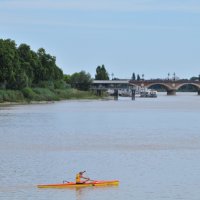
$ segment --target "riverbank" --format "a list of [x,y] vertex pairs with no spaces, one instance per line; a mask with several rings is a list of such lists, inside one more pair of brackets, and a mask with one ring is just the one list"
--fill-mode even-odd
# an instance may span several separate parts
[[98,97],[94,94],[91,92],[85,91],[81,91],[74,89],[58,89],[40,88],[25,88],[22,90],[0,90],[0,104],[6,105],[9,104],[15,104],[40,103],[44,103],[56,101],[71,99],[96,99],[100,98]]

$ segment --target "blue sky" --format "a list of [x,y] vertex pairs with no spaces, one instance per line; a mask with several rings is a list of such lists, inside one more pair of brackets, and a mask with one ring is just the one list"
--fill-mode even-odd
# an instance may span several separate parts
[[10,38],[16,41],[17,45],[24,43],[30,45],[33,50],[37,51],[38,48],[43,47],[49,53],[57,57],[57,65],[62,68],[65,74],[70,74],[84,70],[90,73],[94,78],[96,66],[104,64],[109,74],[113,73],[115,77],[122,78],[130,78],[133,72],[137,74],[144,74],[145,79],[152,78],[166,78],[168,73],[172,75],[174,71],[179,78],[188,78],[200,75],[200,1],[194,0],[101,0],[4,0],[0,0],[0,34],[3,39]]

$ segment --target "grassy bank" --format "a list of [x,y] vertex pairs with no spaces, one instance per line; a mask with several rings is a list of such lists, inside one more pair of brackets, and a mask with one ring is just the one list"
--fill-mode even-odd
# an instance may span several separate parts
[[29,102],[27,103],[34,101],[57,101],[67,99],[97,99],[97,96],[90,92],[83,91],[79,91],[75,89],[58,89],[40,88],[25,88],[22,90],[0,90],[0,103],[11,102],[19,102],[17,103],[24,102]]

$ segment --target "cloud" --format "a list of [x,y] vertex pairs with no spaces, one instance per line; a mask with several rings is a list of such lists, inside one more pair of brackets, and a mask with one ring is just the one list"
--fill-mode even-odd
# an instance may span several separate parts
[[200,13],[200,4],[198,1],[192,0],[191,1],[177,0],[172,1],[172,0],[165,1],[157,0],[100,0],[102,1],[96,0],[41,0],[9,0],[5,1],[1,1],[0,6],[1,4],[1,9],[43,9],[64,10],[91,11],[126,12],[157,12],[164,11],[169,12],[167,11],[180,12],[189,12]]
[[23,27],[20,29],[27,29],[27,28],[35,30],[35,27],[41,26],[40,27],[39,31],[37,28],[37,32],[42,30],[40,29],[48,30],[47,27],[52,27],[60,29],[70,28],[74,29],[97,30],[117,31],[130,30],[143,30],[148,31],[152,30],[163,31],[169,30],[174,31],[184,31],[188,30],[188,26],[176,25],[166,25],[162,24],[162,25],[133,23],[134,22],[118,23],[106,21],[102,21],[98,23],[96,23],[93,21],[78,21],[70,19],[67,19],[69,20],[59,18],[59,20],[54,18],[49,19],[37,17],[29,16],[24,17],[23,15],[19,16],[17,16],[14,14],[11,15],[7,14],[2,14],[1,12],[0,17],[0,23],[2,27]]
[[[86,11],[97,12],[98,14],[102,12],[116,12],[113,14],[118,14],[118,12],[160,12],[164,11],[167,12],[171,11],[176,12],[185,12],[200,13],[200,3],[194,0],[189,1],[190,3],[186,0],[170,0],[166,1],[156,0],[102,0],[100,1],[94,0],[35,0],[0,0],[0,25],[7,26],[11,25],[15,26],[20,25],[47,26],[77,28],[85,28],[113,30],[183,30],[187,29],[189,24],[186,23],[186,26],[182,23],[175,24],[171,23],[164,23],[160,24],[156,23],[150,23],[150,24],[135,22],[134,24],[134,20],[121,22],[116,20],[108,20],[96,18],[97,22],[95,20],[88,18],[82,18],[76,12],[81,11]],[[75,15],[68,15],[68,17],[64,17],[65,15],[59,15],[59,11],[66,11],[66,15],[69,11],[75,12]],[[53,16],[51,11],[54,12]]]

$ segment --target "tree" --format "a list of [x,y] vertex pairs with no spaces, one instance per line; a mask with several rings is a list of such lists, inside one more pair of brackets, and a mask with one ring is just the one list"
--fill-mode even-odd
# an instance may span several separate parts
[[18,80],[19,80],[18,77],[22,75],[20,67],[19,57],[16,46],[15,41],[8,39],[5,40],[1,39],[0,40],[0,82],[2,87],[10,89],[20,89],[21,87]]
[[43,81],[51,81],[58,80],[63,78],[63,73],[61,69],[57,67],[56,62],[56,57],[49,55],[51,54],[46,54],[45,49],[41,48],[40,48],[37,53],[38,57],[40,63],[38,71],[39,69],[40,73],[40,80]]
[[41,63],[39,60],[38,54],[35,52],[31,50],[31,58],[32,56],[31,64],[34,76],[33,83],[36,84],[40,82],[42,74],[41,76],[42,71],[41,68],[42,68]]
[[200,76],[198,77],[195,76],[190,78],[191,81],[195,81],[199,80]]
[[56,65],[56,58],[50,54],[46,54],[45,49],[40,48],[37,53],[31,50],[30,46],[26,44],[21,44],[17,49],[15,41],[8,39],[4,40],[0,38],[0,87],[7,89],[21,89],[28,86],[32,86],[32,84],[36,85],[41,82],[46,81],[51,82],[53,86],[55,80],[56,82],[63,79],[63,73],[61,69]]
[[144,80],[144,74],[142,74],[142,80]]
[[82,72],[72,74],[70,78],[70,83],[72,87],[77,89],[80,90],[86,91],[90,89],[90,86],[92,82],[91,76],[90,74],[85,72],[86,71],[80,71]]
[[140,75],[138,73],[137,77],[137,81],[140,81]]
[[99,65],[96,69],[95,81],[96,80],[109,80],[109,76],[107,71],[106,70],[104,65],[100,66]]
[[64,80],[67,84],[71,84],[70,83],[71,76],[68,74],[64,74]]
[[135,74],[134,72],[132,75],[132,76],[131,80],[135,80],[136,79]]
[[31,86],[32,82],[34,79],[34,74],[33,70],[35,66],[33,61],[32,54],[32,53],[30,48],[31,47],[25,44],[22,44],[17,48],[21,67],[24,74],[27,78],[28,85]]

